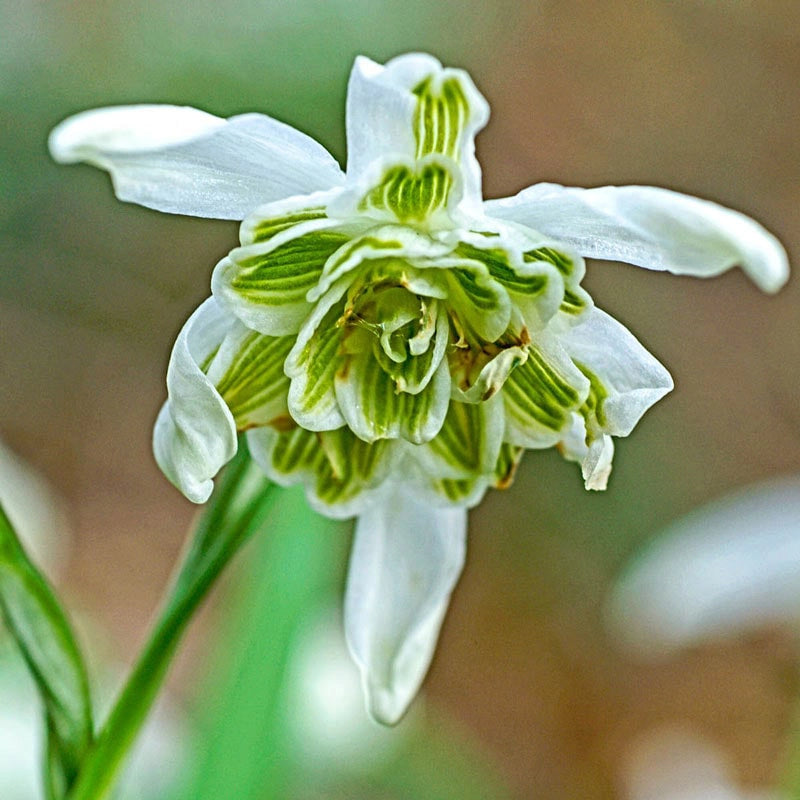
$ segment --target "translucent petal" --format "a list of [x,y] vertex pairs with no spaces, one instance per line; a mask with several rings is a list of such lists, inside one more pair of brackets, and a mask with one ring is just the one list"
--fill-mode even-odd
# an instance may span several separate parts
[[223,465],[231,459],[237,450],[236,426],[230,410],[202,368],[217,350],[235,321],[211,297],[197,309],[181,330],[173,349],[167,373],[168,401],[161,409],[154,429],[153,443],[156,460],[168,479],[182,491],[187,498],[197,503],[205,503],[213,489],[212,479]]
[[571,188],[553,184],[537,184],[513,197],[486,202],[484,209],[488,215],[521,223],[574,247],[585,257],[620,261],[651,269],[701,277],[714,276],[739,265],[762,290],[776,292],[788,279],[788,260],[784,249],[775,237],[758,223],[745,215],[712,202],[664,189],[644,186],[605,187],[590,189]]
[[382,502],[371,505],[359,517],[350,561],[345,602],[345,631],[349,648],[360,670],[369,712],[380,722],[393,725],[402,717],[419,688],[430,664],[451,593],[463,567],[466,549],[466,511],[462,508],[434,508],[423,504],[396,487]]
[[191,107],[145,105],[104,108],[83,112],[65,120],[52,131],[49,142],[51,153],[61,163],[85,161],[110,172],[118,198],[166,212],[224,219],[242,219],[259,204],[342,185],[344,177],[334,158],[313,139],[285,124],[264,115],[246,114],[225,120]]

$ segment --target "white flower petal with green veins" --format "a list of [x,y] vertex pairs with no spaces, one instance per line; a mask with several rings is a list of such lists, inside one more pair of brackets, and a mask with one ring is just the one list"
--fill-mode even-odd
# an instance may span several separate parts
[[[383,225],[369,229],[361,236],[353,239],[327,259],[315,286],[308,291],[307,300],[312,303],[317,301],[339,279],[371,261],[390,259],[400,259],[405,260],[422,257],[437,258],[449,253],[449,246],[434,240],[425,234],[410,228],[398,225]],[[379,280],[379,270],[373,274],[375,281]]]
[[489,401],[478,403],[451,402],[444,422],[437,436],[426,444],[409,448],[409,452],[424,471],[433,479],[472,479],[483,476],[492,476],[496,465],[503,439],[504,429],[504,417],[502,401],[498,396]]
[[279,233],[265,241],[236,248],[216,266],[212,279],[212,292],[217,299],[246,325],[264,334],[281,336],[296,333],[313,308],[306,298],[307,293],[317,285],[325,264],[329,257],[349,241],[347,234],[331,229],[336,223],[325,218],[302,223]]
[[566,187],[554,184],[536,184],[512,197],[485,203],[486,213],[499,218],[519,222],[573,246],[585,257],[626,262],[650,269],[700,277],[712,277],[739,265],[763,291],[776,292],[788,279],[788,259],[784,249],[775,237],[759,224],[745,215],[712,202],[660,188],[644,186],[611,186],[589,189]]
[[213,491],[212,479],[223,465],[231,459],[237,450],[236,424],[230,410],[203,369],[219,348],[234,322],[213,299],[209,298],[194,313],[185,324],[174,345],[167,372],[168,401],[161,409],[154,430],[153,443],[156,460],[166,476],[193,502],[204,503]]
[[348,183],[360,180],[376,161],[395,156],[402,161],[438,154],[452,159],[459,164],[465,191],[465,205],[478,213],[480,209],[481,191],[480,168],[474,155],[474,136],[488,121],[489,109],[468,74],[461,70],[445,68],[432,56],[410,53],[380,65],[364,57],[357,58],[350,76],[347,101]]
[[247,245],[268,240],[295,225],[327,218],[326,207],[342,190],[337,188],[306,195],[295,196],[260,205],[251,210],[241,223],[239,234],[241,245]]
[[333,431],[311,432],[299,427],[284,431],[263,427],[247,431],[248,443],[252,457],[272,480],[283,486],[290,486],[300,482],[304,485],[309,502],[317,511],[333,518],[347,518],[358,514],[368,505],[379,501],[386,489],[386,482],[391,470],[399,466],[396,450],[397,442],[385,440],[374,443],[363,442],[344,427]]
[[291,416],[301,426],[311,431],[335,429],[345,424],[335,393],[334,377],[340,365],[340,356],[342,332],[339,323],[343,310],[343,298],[348,287],[347,281],[339,281],[315,306],[298,333],[293,347],[286,359],[284,369],[291,382],[288,395],[288,405]]
[[349,648],[360,670],[368,708],[373,717],[387,725],[398,722],[417,692],[431,661],[442,622],[453,589],[463,567],[466,547],[466,511],[462,508],[430,508],[397,488],[380,502],[369,506],[358,519],[348,574],[345,602],[345,631]]
[[548,334],[542,334],[528,348],[528,358],[510,372],[503,385],[502,395],[506,414],[506,440],[514,445],[530,448],[543,448],[553,446],[562,439],[572,420],[572,412],[579,409],[589,394],[590,382],[574,364],[556,337]]
[[442,359],[424,390],[416,394],[397,390],[395,382],[381,367],[371,353],[347,356],[335,376],[335,390],[340,410],[350,429],[360,438],[369,442],[385,438],[402,438],[417,444],[427,442],[437,434],[446,415],[449,402],[451,382],[447,361]]
[[208,378],[222,397],[234,417],[238,431],[259,425],[274,424],[284,424],[288,418],[287,397],[289,382],[283,368],[285,359],[294,342],[294,336],[277,337],[265,336],[249,329],[236,319],[231,317],[231,328],[206,370]]
[[141,105],[113,107],[82,112],[60,123],[50,134],[49,145],[54,159],[62,163],[87,162],[110,172],[118,198],[164,212],[223,219],[242,219],[259,204],[299,194],[307,194],[341,185],[345,178],[333,157],[315,140],[285,124],[264,115],[249,114],[223,119],[190,107]]

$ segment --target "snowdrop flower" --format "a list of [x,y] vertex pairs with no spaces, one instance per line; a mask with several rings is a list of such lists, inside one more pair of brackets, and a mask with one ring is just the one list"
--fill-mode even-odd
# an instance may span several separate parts
[[714,276],[738,264],[766,291],[776,291],[788,277],[786,255],[777,240],[753,220],[709,202],[650,187],[569,188],[538,184],[511,198],[484,202],[473,140],[488,118],[488,106],[465,71],[444,68],[431,56],[412,53],[381,65],[360,56],[352,69],[347,98],[348,167],[344,173],[325,149],[304,134],[266,116],[247,114],[224,120],[193,108],[140,106],[92,110],[63,121],[50,136],[51,153],[60,162],[85,161],[110,171],[118,198],[162,211],[241,220],[241,244],[215,267],[211,296],[189,319],[175,344],[167,375],[169,398],[156,423],[153,447],[162,470],[191,501],[204,502],[212,491],[212,478],[237,450],[237,431],[246,431],[252,455],[276,483],[304,483],[311,504],[324,515],[358,517],[346,598],[346,632],[352,654],[361,669],[370,713],[390,723],[401,717],[425,675],[449,598],[465,559],[466,509],[477,503],[488,487],[508,487],[524,449],[557,447],[568,458],[580,463],[587,489],[604,489],[611,466],[614,436],[628,436],[645,410],[673,387],[669,373],[621,324],[597,308],[583,287],[584,257],[617,260],[678,274]]
[[661,657],[700,642],[734,636],[770,623],[795,624],[800,616],[800,475],[761,483],[725,496],[675,521],[632,563],[618,583],[609,603],[609,620],[619,642],[643,657]]

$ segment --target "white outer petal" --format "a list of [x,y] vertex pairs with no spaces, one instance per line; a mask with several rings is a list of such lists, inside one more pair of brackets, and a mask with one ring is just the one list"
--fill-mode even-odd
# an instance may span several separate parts
[[604,432],[616,436],[628,436],[646,411],[673,388],[672,378],[664,366],[648,352],[627,328],[602,310],[594,307],[581,315],[579,323],[567,328],[559,337],[559,342],[573,359],[583,364],[596,374],[609,392],[604,404],[607,423]]
[[588,189],[565,187],[554,184],[539,184],[529,187],[513,197],[487,202],[484,207],[488,215],[521,223],[573,246],[585,257],[625,262],[650,269],[701,277],[714,276],[739,265],[762,290],[775,293],[788,279],[788,260],[785,250],[775,236],[750,217],[712,202],[660,188],[644,186],[611,186]]
[[103,108],[82,112],[63,121],[50,133],[49,146],[54,159],[62,163],[87,162],[110,172],[118,198],[165,212],[204,217],[241,220],[258,205],[292,196],[331,188],[343,183],[343,174],[333,157],[312,138],[275,119],[259,114],[244,114],[225,120],[194,108],[163,105],[143,105]]
[[734,635],[767,623],[783,622],[795,625],[800,616],[800,475],[767,482],[729,495],[683,517],[663,531],[658,540],[631,565],[616,588],[609,609],[614,630],[625,644],[643,655],[657,656],[705,639]]
[[191,501],[201,504],[208,499],[213,489],[213,476],[233,457],[237,449],[236,425],[229,409],[211,382],[199,367],[220,345],[231,325],[235,320],[222,310],[213,298],[209,298],[196,310],[183,327],[174,346],[167,372],[168,400],[159,413],[153,433],[153,444],[156,461],[169,480]]
[[386,724],[394,724],[402,717],[419,688],[430,664],[451,593],[460,574],[465,560],[467,516],[466,509],[435,508],[420,502],[397,487],[382,501],[367,508],[358,519],[350,562],[345,603],[345,630],[349,648],[361,672],[368,710],[375,719]]

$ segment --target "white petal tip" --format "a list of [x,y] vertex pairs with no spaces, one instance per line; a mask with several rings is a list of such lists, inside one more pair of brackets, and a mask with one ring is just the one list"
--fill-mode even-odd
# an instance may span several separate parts
[[102,108],[85,111],[68,118],[56,126],[49,136],[48,144],[51,155],[58,163],[73,163],[85,160],[91,160],[104,153],[142,152],[177,145],[208,134],[225,124],[225,120],[195,108],[163,105],[138,105]]
[[388,687],[372,685],[365,681],[364,686],[365,701],[367,710],[371,718],[382,725],[395,726],[403,719],[416,693],[415,691],[411,696],[401,696],[395,691]]

